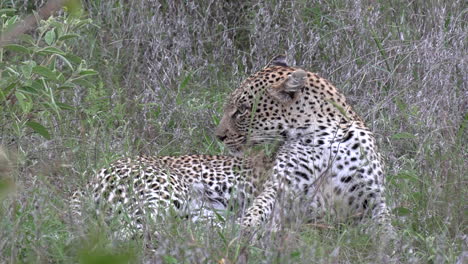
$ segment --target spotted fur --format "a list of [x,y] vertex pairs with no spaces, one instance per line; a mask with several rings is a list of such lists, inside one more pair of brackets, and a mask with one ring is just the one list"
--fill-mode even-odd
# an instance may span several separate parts
[[[245,206],[254,195],[258,194],[257,186],[262,186],[261,182],[264,177],[264,169],[268,167],[267,158],[259,154],[248,158],[224,156],[194,155],[188,155],[175,157],[169,156],[144,156],[120,159],[106,168],[100,170],[90,181],[86,189],[93,198],[93,202],[98,206],[98,212],[107,211],[107,215],[112,216],[124,213],[129,216],[131,225],[140,230],[145,219],[155,220],[159,216],[166,214],[171,211],[182,217],[191,217],[195,220],[201,217],[208,218],[214,216],[213,212]],[[77,191],[72,198],[72,211],[76,218],[81,218],[83,209],[83,197],[88,197],[85,191]]]
[[273,60],[267,67],[251,76],[229,95],[222,119],[216,131],[217,137],[226,144],[234,154],[239,154],[249,146],[277,140],[282,142],[275,159],[272,173],[242,220],[242,224],[247,227],[258,226],[270,219],[274,220],[280,215],[288,215],[288,208],[280,206],[279,197],[286,197],[299,202],[307,209],[309,221],[318,221],[326,215],[332,215],[339,219],[361,218],[369,216],[377,222],[388,222],[388,211],[384,196],[384,185],[383,162],[377,148],[373,134],[365,125],[363,121],[347,102],[345,97],[328,81],[314,73],[297,68],[287,66],[283,55]]

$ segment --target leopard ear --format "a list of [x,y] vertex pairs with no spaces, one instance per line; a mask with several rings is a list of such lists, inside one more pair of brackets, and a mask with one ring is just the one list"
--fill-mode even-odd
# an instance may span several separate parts
[[287,79],[278,85],[274,85],[268,89],[269,94],[277,100],[283,104],[287,104],[293,101],[297,96],[305,85],[305,81],[307,74],[304,70],[298,69],[292,73]]
[[286,56],[284,55],[279,55],[275,57],[269,62],[268,66],[279,66],[288,67],[286,60]]

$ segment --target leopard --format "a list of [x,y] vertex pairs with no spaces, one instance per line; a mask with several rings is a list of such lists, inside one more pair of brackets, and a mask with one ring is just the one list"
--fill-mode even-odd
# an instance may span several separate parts
[[[277,221],[278,215],[288,215],[288,207],[279,203],[284,195],[301,197],[299,204],[306,208],[310,221],[315,221],[329,215],[344,219],[349,217],[363,219],[368,216],[377,223],[388,224],[390,215],[384,196],[385,179],[383,173],[384,164],[373,134],[361,118],[346,101],[345,97],[327,80],[314,73],[288,65],[284,56],[277,56],[261,70],[248,78],[230,94],[225,105],[223,115],[215,131],[215,136],[226,145],[231,155],[140,156],[132,158],[123,158],[98,171],[83,190],[76,191],[72,196],[71,202],[74,218],[81,219],[83,209],[83,197],[90,195],[95,205],[108,210],[110,215],[126,213],[130,218],[131,226],[139,230],[143,228],[146,219],[157,219],[159,215],[173,212],[182,217],[213,219],[214,212],[234,210],[240,207],[239,223],[246,228],[258,227],[270,220]],[[278,144],[271,157],[249,154],[252,147],[273,142]]]
[[[385,227],[390,233],[394,231],[390,221],[390,213],[385,196],[384,160],[378,149],[375,137],[364,121],[353,109],[344,96],[331,82],[315,73],[296,67],[289,66],[284,55],[279,55],[271,60],[266,67],[250,76],[228,96],[222,117],[215,131],[216,138],[223,142],[233,155],[241,155],[245,150],[257,145],[280,142],[278,149],[272,162],[272,170],[257,196],[239,221],[244,228],[260,227],[269,222],[273,225],[279,225],[281,216],[287,216],[294,206],[302,208],[306,222],[319,222],[329,218],[339,222],[347,221],[358,222],[366,221]],[[292,201],[287,203],[281,201]]]
[[244,156],[210,155],[154,156],[148,155],[142,155],[130,158],[122,158],[99,170],[91,178],[84,188],[79,188],[72,194],[70,199],[71,215],[75,222],[80,223],[84,222],[85,202],[90,203],[97,214],[102,215],[108,220],[125,216],[126,221],[121,221],[123,225],[121,235],[132,238],[134,233],[140,233],[150,221],[155,221],[170,214],[184,219],[189,218],[193,221],[212,221],[227,212],[235,212],[237,208],[245,208],[259,192],[258,187],[263,185],[262,181],[270,163],[269,157],[261,152],[252,152]]

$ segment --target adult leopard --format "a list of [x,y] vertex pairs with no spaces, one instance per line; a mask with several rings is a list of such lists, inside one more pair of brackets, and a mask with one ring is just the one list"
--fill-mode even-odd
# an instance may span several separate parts
[[[235,201],[242,207],[249,204],[249,198],[256,197],[243,218],[242,225],[248,227],[260,225],[273,216],[278,216],[282,209],[287,216],[288,207],[281,207],[278,202],[283,195],[302,197],[302,207],[307,208],[310,220],[319,219],[326,215],[334,215],[344,219],[354,216],[362,217],[370,214],[377,222],[388,222],[388,211],[383,194],[384,188],[383,164],[372,134],[361,119],[346,102],[345,97],[325,79],[304,70],[287,66],[284,56],[278,56],[264,69],[248,78],[228,99],[222,119],[215,133],[237,157],[197,155],[125,158],[115,162],[103,169],[91,179],[88,188],[96,204],[103,204],[113,212],[126,211],[136,228],[141,228],[145,216],[154,219],[162,212],[166,212],[171,208],[181,216],[211,214],[212,210],[227,210],[231,201]],[[249,145],[273,141],[281,142],[272,164],[264,158],[246,158],[241,155]],[[81,216],[83,191],[75,193],[72,200],[73,211],[76,216]]]
[[383,161],[378,151],[373,134],[365,125],[360,116],[355,113],[342,94],[328,81],[314,73],[288,66],[284,56],[277,56],[267,67],[251,76],[232,92],[224,109],[224,114],[216,131],[216,136],[234,153],[240,153],[248,146],[268,142],[274,140],[282,142],[276,154],[271,174],[242,220],[242,225],[246,227],[258,226],[270,219],[276,220],[281,215],[287,215],[290,207],[285,207],[279,202],[281,197],[287,197],[300,202],[302,208],[306,208],[307,217],[312,221],[331,215],[340,219],[361,219],[367,215],[376,222],[389,224],[389,214],[384,195],[384,186]]

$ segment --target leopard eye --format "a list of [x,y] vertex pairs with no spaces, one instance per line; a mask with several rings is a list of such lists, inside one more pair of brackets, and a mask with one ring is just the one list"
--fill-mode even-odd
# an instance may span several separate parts
[[248,110],[250,110],[250,106],[246,104],[241,104],[239,108],[240,110],[240,111],[244,112]]
[[239,111],[242,113],[244,113],[250,110],[250,106],[246,104],[241,104],[239,108]]
[[233,117],[236,117],[241,116],[247,113],[250,108],[249,106],[245,104],[240,104],[242,105],[239,105],[233,115]]
[[232,115],[233,118],[237,118],[238,116],[242,114],[240,110],[238,108]]

